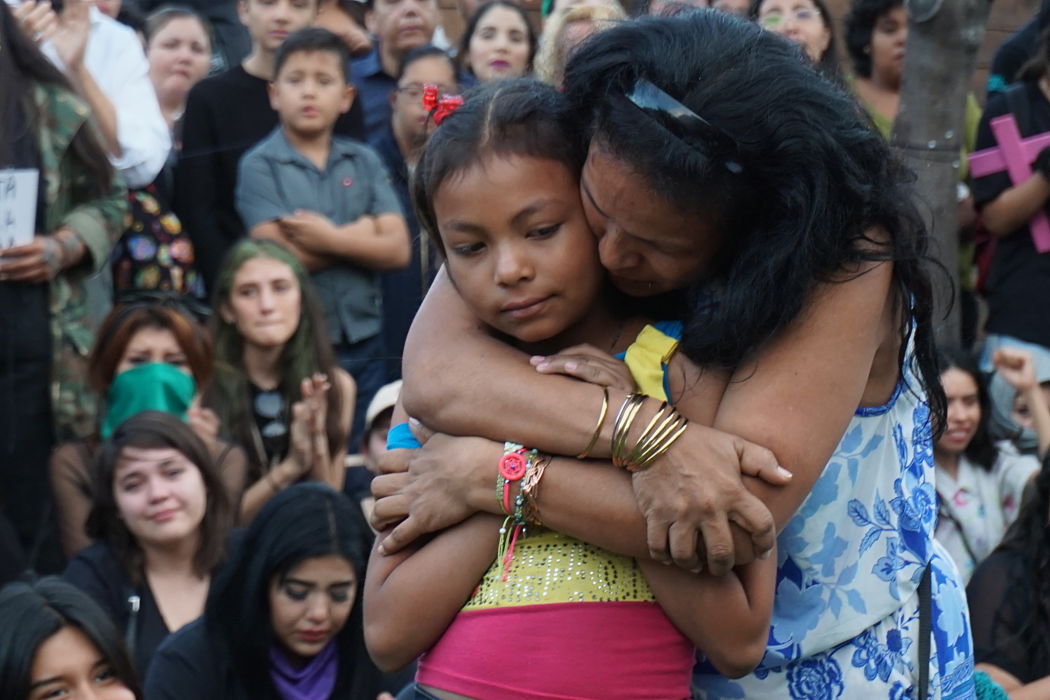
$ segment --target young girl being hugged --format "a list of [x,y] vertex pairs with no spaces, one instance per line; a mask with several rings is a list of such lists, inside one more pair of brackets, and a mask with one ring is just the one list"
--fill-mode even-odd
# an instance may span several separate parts
[[249,484],[242,497],[240,515],[247,522],[268,499],[288,486],[303,479],[323,482],[338,490],[342,488],[348,431],[352,421],[356,387],[351,376],[335,364],[317,300],[303,266],[286,248],[269,240],[244,240],[232,248],[219,275],[213,304],[216,314],[213,329],[216,363],[212,389],[204,402],[217,412],[224,436],[242,445],[249,451]]
[[[373,552],[365,600],[366,641],[380,666],[398,668],[424,652],[417,677],[419,697],[543,698],[566,697],[680,699],[689,697],[695,646],[728,675],[742,675],[758,663],[764,650],[772,608],[775,560],[758,561],[719,579],[608,551],[558,532],[556,522],[545,522],[536,497],[546,480],[558,480],[558,467],[542,454],[508,443],[500,466],[504,479],[489,485],[509,516],[477,515],[410,552],[389,556]],[[595,383],[708,406],[711,415],[725,385],[723,372],[689,372],[674,354],[680,323],[647,324],[640,318],[619,315],[580,202],[578,178],[584,149],[574,136],[565,99],[551,87],[527,79],[481,87],[436,130],[419,164],[413,193],[422,223],[445,252],[447,273],[466,304],[492,335],[532,354],[586,344],[606,352],[626,352],[627,364],[608,362]],[[672,408],[661,427],[685,427]],[[576,493],[583,500],[607,498],[608,493]]]

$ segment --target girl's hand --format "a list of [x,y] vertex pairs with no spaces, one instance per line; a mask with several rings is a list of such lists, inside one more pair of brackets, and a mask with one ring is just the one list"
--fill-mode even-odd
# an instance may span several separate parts
[[13,8],[12,15],[19,25],[23,33],[32,40],[38,43],[48,40],[58,29],[58,18],[49,1],[23,0],[21,4]]
[[391,554],[410,544],[423,535],[446,529],[463,521],[480,510],[475,504],[488,497],[496,505],[495,482],[497,465],[503,453],[503,444],[477,437],[454,437],[435,433],[420,449],[388,451],[380,460],[380,468],[384,473],[372,480],[372,493],[376,500],[373,510],[372,525],[377,531],[393,527],[381,546],[382,553]]
[[314,439],[312,427],[312,414],[309,407],[305,401],[297,401],[291,407],[290,443],[289,456],[298,473],[296,480],[300,479],[310,473],[313,465],[314,445]]
[[545,374],[561,374],[574,377],[590,383],[631,392],[636,391],[636,384],[632,375],[624,362],[591,345],[583,344],[568,348],[554,355],[548,356],[535,356],[529,359],[538,372]]
[[200,407],[199,396],[193,400],[187,412],[187,422],[200,439],[206,443],[213,444],[218,440],[221,422],[217,415],[212,409]]
[[1001,377],[1021,394],[1031,391],[1038,386],[1033,357],[1028,351],[1005,347],[997,350],[993,356],[993,364]]
[[692,423],[667,453],[646,470],[634,474],[632,481],[639,507],[646,519],[648,545],[653,559],[694,571],[705,568],[714,575],[723,575],[732,569],[737,560],[730,523],[738,525],[751,536],[752,550],[741,554],[744,562],[765,555],[774,547],[776,534],[774,519],[768,508],[743,486],[741,474],[756,476],[774,485],[784,485],[791,477],[790,473],[778,466],[776,458],[769,450],[732,435]]

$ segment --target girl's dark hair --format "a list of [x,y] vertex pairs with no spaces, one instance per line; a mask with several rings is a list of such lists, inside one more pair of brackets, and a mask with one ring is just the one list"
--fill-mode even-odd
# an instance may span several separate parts
[[903,5],[904,0],[853,0],[850,11],[845,20],[845,42],[855,73],[862,78],[871,78],[872,62],[870,51],[875,25],[882,16]]
[[956,346],[939,347],[938,354],[938,367],[941,374],[951,369],[956,369],[969,375],[976,384],[979,407],[981,414],[974,436],[964,452],[965,456],[972,462],[979,465],[987,471],[991,471],[998,457],[998,450],[991,435],[990,426],[992,407],[987,381],[972,354]]
[[70,584],[56,577],[46,577],[31,583],[13,582],[0,589],[0,698],[22,700],[29,697],[32,665],[39,648],[44,642],[64,628],[71,627],[83,633],[97,649],[118,679],[133,692],[137,700],[142,699],[142,693],[132,664],[123,645],[123,639],[105,612],[89,596]]
[[[826,76],[837,81],[841,81],[841,74],[838,51],[837,34],[834,23],[834,19],[827,5],[825,0],[810,0],[819,12],[821,21],[829,36],[829,42],[820,58],[816,63],[816,67]],[[753,20],[757,20],[762,5],[766,0],[753,0],[750,8],[749,17]]]
[[456,61],[444,50],[431,44],[426,44],[414,48],[410,50],[404,55],[399,63],[397,78],[397,82],[401,81],[407,68],[416,62],[423,59],[436,57],[442,59],[447,62],[454,77],[458,72]]
[[[33,84],[38,83],[55,85],[74,95],[75,91],[66,78],[47,58],[30,38],[23,33],[6,2],[0,2],[0,83],[3,87],[3,97],[0,101],[0,167],[6,165],[11,157],[9,150],[20,134],[15,132],[17,115],[21,114],[24,128],[33,129],[43,121],[33,98]],[[91,188],[90,196],[102,196],[106,194],[114,177],[114,171],[89,119],[77,131],[70,144],[71,153],[88,173],[86,180]],[[34,132],[34,142],[39,142],[38,135]]]
[[115,472],[125,448],[173,448],[195,465],[201,474],[207,497],[205,512],[200,526],[200,542],[194,557],[194,568],[197,574],[203,576],[210,574],[225,558],[227,536],[232,523],[232,509],[230,497],[206,446],[189,426],[174,416],[160,411],[143,411],[123,422],[102,446],[97,456],[92,475],[92,506],[86,526],[87,533],[93,539],[106,542],[112,547],[130,579],[137,585],[143,581],[144,555],[140,545],[119,515],[114,493]]
[[192,19],[197,21],[204,30],[209,42],[209,48],[214,47],[214,38],[213,29],[208,19],[192,8],[182,5],[164,5],[149,14],[145,20],[143,31],[147,46],[151,43],[158,32],[175,19]]
[[269,652],[276,642],[271,623],[269,592],[272,586],[305,560],[333,555],[342,557],[352,565],[357,584],[352,612],[336,639],[339,655],[339,680],[335,697],[360,698],[375,697],[378,672],[370,660],[364,645],[361,602],[367,560],[373,537],[358,506],[343,495],[319,483],[301,483],[288,488],[269,501],[256,516],[230,559],[212,582],[204,614],[204,622],[217,650],[226,652],[249,698],[276,697],[270,677]]
[[[317,373],[325,373],[331,378],[337,366],[325,325],[321,306],[305,268],[287,248],[274,241],[245,239],[234,245],[227,255],[218,275],[212,306],[217,311],[229,304],[237,271],[250,259],[269,258],[283,263],[291,269],[299,285],[301,298],[301,310],[299,326],[283,348],[279,360],[281,378],[278,390],[283,398],[285,406],[290,407],[301,398],[301,381]],[[215,353],[215,369],[211,385],[205,396],[205,404],[217,413],[225,438],[245,447],[251,458],[251,476],[254,480],[261,477],[269,467],[258,448],[257,429],[252,411],[249,381],[243,365],[244,344],[235,324],[224,319],[222,313],[214,313],[211,327]],[[333,379],[327,398],[326,430],[330,452],[336,455],[345,445],[349,429],[342,424],[342,394],[339,383]]]
[[[842,281],[842,271],[871,262],[891,262],[901,321],[901,369],[913,324],[917,366],[935,416],[944,414],[944,397],[939,385],[931,323],[932,287],[926,267],[928,236],[912,200],[911,176],[861,116],[851,96],[799,58],[798,49],[782,38],[720,12],[698,12],[675,18],[644,18],[595,34],[572,55],[566,72],[565,87],[573,112],[588,120],[593,142],[631,168],[643,185],[664,199],[655,203],[707,218],[723,235],[722,249],[707,278],[697,280],[685,291],[691,311],[686,313],[682,351],[697,364],[733,368],[797,319],[817,284]],[[701,134],[689,133],[670,114],[640,109],[627,98],[642,77],[709,122]]]
[[[1023,622],[1017,634],[1017,640],[1024,651],[1025,658],[1033,660],[1033,668],[1043,668],[1042,664],[1050,659],[1050,635],[1046,634],[1050,627],[1050,455],[1043,460],[1041,468],[1027,489],[1018,517],[1008,529],[999,549],[1016,551],[1022,555],[1023,568],[1013,570],[1024,577],[1023,581],[1010,580],[1004,583],[1006,590],[1025,591],[1030,587],[1035,591],[1030,601],[1024,597],[1013,602],[1024,607],[1014,618]],[[1011,648],[1015,644],[1011,638]]]
[[[1018,72],[1017,79],[1026,82],[1036,83],[1043,77],[1050,74],[1050,25],[1047,25],[1040,31],[1035,53],[1022,67]],[[1042,9],[1039,16],[1042,17],[1043,11]],[[1050,7],[1050,3],[1043,8]]]
[[582,168],[585,153],[565,97],[552,87],[533,79],[499,80],[476,87],[466,94],[464,104],[444,119],[431,136],[420,158],[411,182],[412,199],[421,226],[431,237],[440,250],[444,252],[433,206],[433,197],[443,182],[462,173],[488,156],[524,156],[561,162],[576,177]]
[[526,74],[531,73],[538,43],[538,36],[526,12],[521,5],[511,0],[489,0],[477,7],[475,11],[468,21],[460,40],[456,56],[459,68],[474,73],[473,68],[467,65],[469,56],[470,43],[482,18],[492,9],[498,7],[506,8],[518,13],[526,27],[527,39],[529,46]]

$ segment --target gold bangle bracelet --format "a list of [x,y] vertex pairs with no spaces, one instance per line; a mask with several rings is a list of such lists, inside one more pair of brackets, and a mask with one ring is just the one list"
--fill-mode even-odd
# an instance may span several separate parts
[[630,430],[636,417],[642,405],[646,400],[646,396],[636,393],[632,393],[627,396],[620,408],[614,422],[613,433],[611,441],[611,453],[613,464],[618,467],[622,468],[627,466],[626,457],[627,450],[626,446]]
[[583,452],[577,456],[577,459],[587,459],[599,439],[604,422],[607,414],[609,403],[609,394],[608,387],[603,387],[603,395],[602,404],[596,426],[593,434],[587,446]]

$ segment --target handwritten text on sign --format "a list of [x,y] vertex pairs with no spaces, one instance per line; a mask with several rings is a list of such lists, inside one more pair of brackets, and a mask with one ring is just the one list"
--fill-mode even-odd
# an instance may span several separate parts
[[36,169],[2,169],[0,173],[0,250],[30,243],[34,235],[37,206],[37,189],[40,175]]

